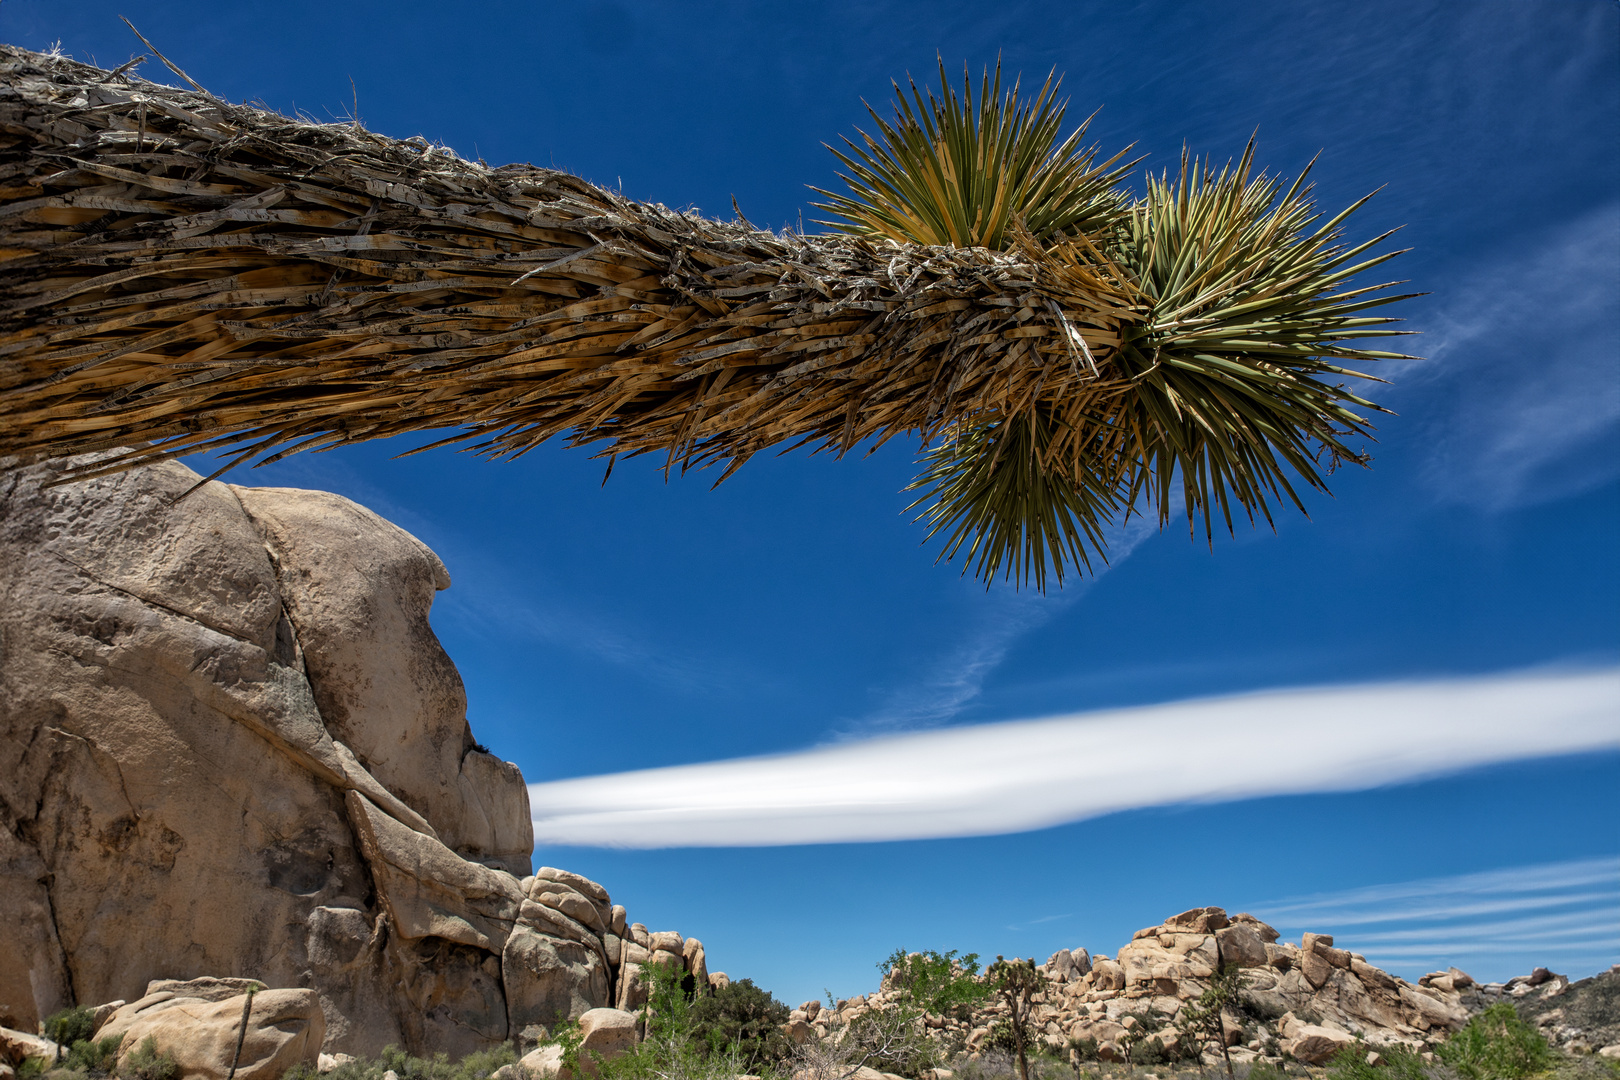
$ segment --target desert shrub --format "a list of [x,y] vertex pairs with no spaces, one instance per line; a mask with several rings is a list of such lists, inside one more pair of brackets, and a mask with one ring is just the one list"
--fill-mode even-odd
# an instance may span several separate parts
[[[1019,1074],[1016,1058],[1009,1051],[983,1050],[978,1061],[958,1059],[947,1065],[954,1072],[954,1080],[1017,1080]],[[1031,1080],[1075,1080],[1075,1074],[1069,1062],[1041,1053],[1037,1053],[1028,1059]]]
[[465,1056],[451,1066],[451,1071],[447,1080],[486,1080],[498,1069],[506,1065],[515,1063],[519,1058],[516,1048],[508,1042],[491,1048],[474,1052]]
[[938,1043],[924,1026],[921,1011],[906,1005],[891,1005],[863,1013],[850,1022],[844,1037],[854,1046],[868,1048],[861,1063],[878,1071],[916,1078],[926,1077],[941,1062]]
[[326,1073],[320,1073],[309,1063],[300,1063],[283,1074],[282,1080],[380,1080],[391,1069],[402,1080],[486,1080],[498,1067],[518,1061],[518,1054],[510,1044],[503,1044],[487,1050],[477,1051],[453,1062],[443,1052],[427,1058],[416,1057],[393,1045],[385,1047],[377,1058],[359,1057],[343,1063]]
[[123,1036],[115,1035],[99,1040],[81,1039],[74,1042],[65,1056],[63,1063],[67,1068],[76,1072],[82,1072],[91,1077],[107,1077],[115,1071],[117,1056]]
[[1436,1056],[1468,1080],[1518,1080],[1549,1068],[1555,1057],[1542,1034],[1519,1017],[1512,1005],[1500,1002],[1475,1015],[1464,1028],[1454,1034],[1436,1050]]
[[[695,1036],[694,1004],[684,984],[684,973],[670,967],[655,964],[643,972],[649,987],[649,1001],[644,1010],[646,1037],[627,1052],[616,1057],[592,1062],[589,1069],[600,1080],[730,1080],[746,1071],[742,1060],[732,1046],[719,1046]],[[552,1041],[564,1047],[564,1064],[578,1054],[577,1028],[569,1024],[554,1035]],[[769,999],[769,995],[755,988],[756,992]],[[786,1019],[785,1006],[781,1018]]]
[[[1336,1053],[1326,1069],[1326,1080],[1425,1080],[1426,1073],[1423,1062],[1418,1053],[1406,1047],[1395,1045],[1371,1046],[1359,1041]],[[1367,1064],[1367,1055],[1374,1050],[1383,1058],[1382,1064],[1375,1066]]]
[[1288,1080],[1286,1072],[1279,1066],[1270,1062],[1256,1062],[1250,1066],[1244,1075],[1244,1080]]
[[123,1080],[175,1080],[179,1072],[177,1064],[173,1057],[157,1049],[155,1038],[149,1035],[137,1048],[127,1055],[118,1068],[118,1076]]
[[1162,1041],[1158,1036],[1149,1036],[1131,1049],[1130,1064],[1137,1066],[1148,1066],[1162,1064],[1169,1060],[1164,1048]]
[[934,1015],[966,1019],[974,1006],[990,995],[993,989],[980,978],[979,954],[960,955],[954,950],[944,953],[933,950],[911,953],[898,949],[877,966],[890,986],[907,994],[923,1010]]
[[1017,1077],[1016,1064],[1010,1052],[986,1047],[981,1044],[980,1056],[978,1060],[965,1060],[952,1063],[951,1067],[955,1075],[954,1080],[1012,1080]]
[[91,1039],[95,1028],[94,1010],[84,1006],[76,1006],[53,1014],[43,1022],[42,1031],[45,1037],[65,1047],[70,1047],[75,1043]]
[[1098,1060],[1099,1043],[1097,1039],[1091,1037],[1081,1038],[1071,1038],[1067,1042],[1066,1046],[1070,1054],[1070,1060],[1076,1064],[1094,1062]]
[[1010,1054],[1016,1051],[1016,1039],[1010,1018],[1002,1017],[992,1022],[980,1044],[981,1051],[999,1051]]
[[757,1073],[759,1069],[785,1061],[791,1052],[791,1045],[781,1029],[789,1017],[790,1008],[748,979],[740,979],[692,1002],[686,1013],[691,1036],[700,1047],[720,1054],[733,1049],[748,1074]]

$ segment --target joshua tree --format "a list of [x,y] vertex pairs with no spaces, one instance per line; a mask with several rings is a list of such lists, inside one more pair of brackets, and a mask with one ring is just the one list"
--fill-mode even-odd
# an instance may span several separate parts
[[471,163],[420,138],[394,141],[352,124],[317,124],[219,100],[169,64],[191,89],[174,89],[56,57],[0,46],[0,455],[113,453],[77,465],[79,477],[206,449],[226,449],[229,463],[409,433],[435,432],[491,457],[516,456],[557,435],[608,458],[660,453],[669,468],[724,463],[722,479],[755,452],[793,440],[840,453],[905,433],[925,441],[921,514],[987,581],[998,574],[1039,586],[1102,553],[1105,527],[1123,513],[1155,512],[1163,525],[1178,500],[1208,536],[1237,509],[1264,517],[1343,461],[1363,463],[1371,403],[1344,389],[1344,363],[1395,357],[1350,342],[1396,332],[1365,311],[1400,298],[1348,280],[1391,256],[1340,243],[1344,212],[1322,221],[1302,177],[1290,185],[1254,170],[1252,149],[1221,169],[1189,156],[1133,196],[1119,186],[1129,166],[1082,145],[1085,127],[1061,139],[1064,111],[1051,78],[1032,101],[993,79],[899,97],[897,116],[846,147],[848,193],[826,195],[828,235],[781,234],[643,203],[551,169]]
[[1007,1010],[1005,1021],[1013,1044],[1020,1080],[1029,1080],[1028,1050],[1037,1030],[1034,1024],[1035,998],[1044,994],[1047,988],[1047,979],[1031,958],[1026,960],[1015,959],[1008,961],[999,955],[986,971],[987,980]]
[[[1240,1003],[1245,982],[1242,968],[1219,959],[1206,989],[1199,997],[1183,1006],[1182,1022],[1189,1031],[1203,1038],[1213,1040],[1220,1049],[1229,1079],[1233,1080],[1235,1075],[1229,1049],[1225,1012],[1229,1008],[1236,1008]],[[1217,938],[1217,957],[1219,957],[1219,946]]]

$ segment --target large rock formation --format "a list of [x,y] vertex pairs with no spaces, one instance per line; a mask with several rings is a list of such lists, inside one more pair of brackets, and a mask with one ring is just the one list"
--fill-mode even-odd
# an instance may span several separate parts
[[[529,871],[533,839],[520,771],[477,747],[466,720],[463,684],[427,622],[434,593],[450,583],[442,562],[418,539],[350,501],[328,493],[209,484],[177,462],[55,487],[64,466],[50,463],[0,472],[0,1026],[32,1029],[43,1016],[69,1004],[142,999],[151,980],[240,975],[319,996],[327,1050],[374,1054],[386,1044],[459,1054],[635,995],[622,973],[646,951],[601,886],[560,870]],[[673,934],[682,966],[702,972],[702,952]]]

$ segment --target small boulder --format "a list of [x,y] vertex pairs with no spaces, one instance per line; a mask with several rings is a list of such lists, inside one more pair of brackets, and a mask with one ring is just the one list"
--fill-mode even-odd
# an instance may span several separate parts
[[1229,923],[1225,910],[1218,907],[1193,908],[1166,920],[1164,927],[1169,930],[1196,933],[1210,933],[1227,927]]
[[1371,987],[1376,987],[1386,990],[1394,990],[1398,985],[1394,977],[1361,959],[1352,958],[1351,970],[1364,985]]
[[636,1016],[628,1011],[604,1007],[587,1010],[579,1019],[579,1028],[581,1035],[581,1051],[598,1055],[604,1059],[615,1057],[631,1049],[636,1043]]
[[116,1001],[105,1003],[96,1007],[92,1012],[92,1032],[98,1032],[118,1009],[123,1007],[127,1002],[121,999]]
[[1123,968],[1116,962],[1103,958],[1098,958],[1092,967],[1093,987],[1099,990],[1119,990],[1125,987],[1125,973]]
[[42,1036],[0,1026],[0,1064],[20,1065],[24,1060],[31,1058],[54,1061],[59,1051],[58,1044]]
[[1340,1050],[1355,1043],[1355,1038],[1348,1033],[1317,1025],[1297,1022],[1289,1027],[1289,1037],[1283,1045],[1284,1049],[1300,1061],[1310,1065],[1322,1065],[1334,1057]]
[[523,1057],[517,1064],[517,1080],[568,1080],[572,1073],[564,1068],[562,1064],[563,1047],[556,1044],[548,1044],[538,1047]]
[[1265,944],[1272,944],[1279,940],[1280,935],[1277,930],[1247,912],[1242,912],[1231,917],[1232,925],[1244,924],[1256,933]]
[[326,1025],[317,993],[309,989],[272,989],[253,994],[247,1014],[245,1035],[242,1031],[246,994],[214,1000],[178,995],[151,1001],[170,990],[147,996],[145,1009],[127,1006],[113,1015],[99,1037],[123,1036],[120,1064],[150,1036],[159,1050],[175,1058],[181,1075],[189,1080],[225,1080],[234,1066],[237,1080],[275,1080],[299,1062],[317,1066]]

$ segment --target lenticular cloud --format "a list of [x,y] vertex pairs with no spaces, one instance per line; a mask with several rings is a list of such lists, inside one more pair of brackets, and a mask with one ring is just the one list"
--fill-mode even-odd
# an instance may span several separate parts
[[531,785],[529,789],[537,843],[624,847],[757,846],[956,837],[1026,831],[1133,808],[1300,793],[1356,790],[1503,761],[1620,747],[1620,668],[1588,672],[1281,691],[891,736],[779,755],[646,770]]

